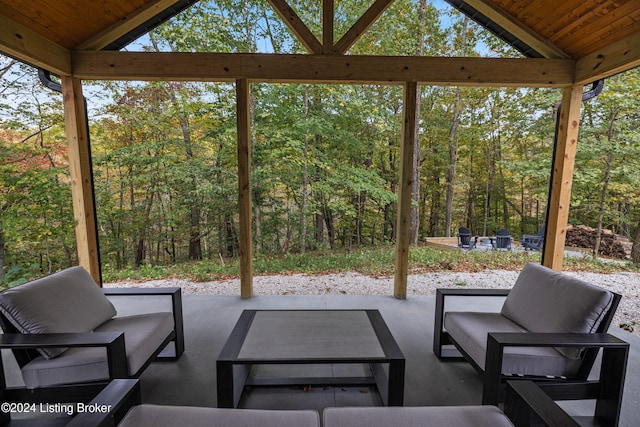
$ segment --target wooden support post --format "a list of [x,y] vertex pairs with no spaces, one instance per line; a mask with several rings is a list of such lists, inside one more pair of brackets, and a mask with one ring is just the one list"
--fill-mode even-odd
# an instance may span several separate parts
[[401,299],[406,299],[410,237],[410,219],[412,196],[412,172],[414,157],[414,146],[416,127],[416,107],[418,87],[417,82],[405,82],[403,107],[404,113],[402,136],[399,193],[398,191],[398,199],[396,241],[396,266],[394,282],[394,297]]
[[553,161],[553,178],[548,205],[549,212],[545,238],[543,259],[542,264],[557,271],[562,269],[570,203],[571,189],[577,145],[583,89],[582,84],[565,88],[563,95],[559,123],[557,144],[555,150],[555,157]]
[[334,42],[334,0],[323,0],[323,9],[322,22],[323,26],[322,45],[322,53],[327,54],[332,53]]
[[252,246],[251,188],[250,177],[251,152],[250,135],[250,101],[249,84],[246,79],[237,79],[236,83],[237,103],[237,127],[238,177],[239,228],[241,298],[251,298],[253,294]]
[[82,84],[79,79],[62,76],[62,83],[65,125],[66,133],[75,227],[79,265],[85,268],[97,283],[101,285],[97,227],[95,219],[95,212],[90,153],[87,120],[87,113],[82,90]]

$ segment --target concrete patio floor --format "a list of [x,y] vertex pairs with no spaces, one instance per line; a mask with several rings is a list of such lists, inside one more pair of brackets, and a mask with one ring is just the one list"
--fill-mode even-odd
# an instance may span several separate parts
[[[406,358],[404,406],[465,405],[476,405],[481,403],[481,378],[471,366],[463,361],[440,361],[434,355],[432,349],[435,296],[411,296],[404,301],[388,296],[258,296],[245,300],[235,296],[214,296],[184,295],[183,300],[186,352],[177,362],[155,362],[140,376],[144,403],[217,407],[216,378],[216,360],[243,309],[378,309],[382,315]],[[376,389],[365,387],[313,387],[305,391],[300,387],[246,389],[239,407],[259,409],[315,409],[319,411],[328,406],[362,406],[381,405]],[[631,344],[620,426],[640,426],[640,338],[613,326],[610,332]],[[169,308],[168,299],[120,297],[113,299],[120,315],[138,312],[149,312]],[[453,300],[450,309],[496,310],[502,305],[502,299],[486,299],[464,303]],[[562,403],[573,415],[589,415],[593,413],[593,402]],[[302,365],[291,367],[295,376],[308,376],[320,367]],[[6,372],[8,385],[14,384],[19,375],[16,365],[13,372]],[[5,370],[12,371],[5,354]]]
[[[432,348],[435,296],[412,296],[405,300],[399,300],[389,296],[259,296],[245,300],[235,296],[205,296],[185,295],[183,299],[186,352],[178,362],[153,363],[141,377],[143,400],[148,403],[215,407],[217,403],[215,361],[243,309],[379,309],[406,358],[404,406],[471,405],[481,403],[481,378],[470,365],[462,361],[440,361],[433,354]],[[245,392],[239,406],[246,408],[295,409],[301,408],[321,410],[328,406],[351,406],[380,405],[379,397],[374,389],[358,387],[313,388],[309,390],[286,388],[251,389]],[[610,332],[632,344],[627,374],[620,426],[640,426],[640,338],[613,326]],[[593,406],[592,402],[571,402],[563,404],[569,412],[579,415],[592,415]],[[152,311],[154,305],[127,300],[116,303],[120,312],[142,309]],[[471,307],[475,310],[494,310],[503,302],[497,298],[482,302],[474,301]],[[466,309],[462,302],[452,301],[451,309]],[[307,366],[303,369],[316,369]]]

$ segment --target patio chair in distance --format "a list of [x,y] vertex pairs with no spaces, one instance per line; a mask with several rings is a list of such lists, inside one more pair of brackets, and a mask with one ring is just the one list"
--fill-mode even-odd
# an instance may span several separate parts
[[543,248],[545,233],[545,227],[541,227],[535,235],[522,235],[522,245],[525,250],[539,251]]
[[462,249],[470,250],[475,248],[477,244],[478,236],[472,236],[470,230],[466,227],[459,227],[458,238],[458,246]]
[[496,232],[496,236],[490,240],[492,244],[493,249],[498,249],[511,250],[512,238],[508,229],[504,228]]

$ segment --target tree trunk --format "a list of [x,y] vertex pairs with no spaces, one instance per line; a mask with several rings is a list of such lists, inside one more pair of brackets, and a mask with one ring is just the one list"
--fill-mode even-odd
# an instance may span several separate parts
[[[614,157],[613,152],[608,152],[606,160],[606,164],[605,175],[603,181],[603,185],[601,193],[596,234],[596,239],[593,251],[593,258],[597,257],[600,248],[604,214],[606,205],[606,198],[611,176],[611,170],[613,166]],[[613,142],[615,121],[617,115],[615,109],[612,109],[609,119],[609,123],[607,135],[607,140],[609,147]]]
[[317,245],[322,245],[324,241],[324,220],[322,214],[318,211],[314,216],[315,221],[314,234],[314,239]]
[[[308,209],[308,197],[309,175],[308,168],[309,146],[309,138],[305,135],[304,139],[303,156],[303,180],[301,192],[301,222],[300,245],[300,253],[304,254],[306,249],[307,235],[307,220],[306,216]],[[304,106],[305,118],[308,118],[309,112],[309,86],[306,84],[304,94]]]
[[439,232],[441,209],[441,169],[439,160],[439,150],[437,141],[431,141],[430,148],[433,160],[433,164],[431,165],[432,171],[430,178],[430,185],[433,190],[431,197],[430,209],[429,226],[430,228],[429,235],[435,237],[439,237]]
[[485,236],[488,235],[488,223],[490,216],[491,197],[493,176],[494,175],[493,164],[490,157],[491,155],[490,150],[487,149],[485,153],[485,165],[487,172],[487,176],[485,186],[484,214],[483,223],[483,230],[482,234]]
[[636,264],[640,264],[640,219],[637,225],[635,236],[631,252],[631,258],[632,262]]
[[[459,123],[462,100],[461,91],[458,87],[455,92],[455,101],[451,126],[449,134],[449,164],[447,178],[446,205],[445,226],[445,236],[450,238],[452,225],[454,193],[456,177],[457,157],[458,146],[457,139],[457,130]],[[465,18],[465,24],[467,21]]]
[[334,222],[331,208],[326,204],[323,199],[323,204],[322,208],[324,220],[326,225],[330,248],[333,249],[335,245],[335,240],[336,238]]
[[356,211],[356,215],[354,235],[352,241],[354,244],[359,245],[363,242],[363,231],[364,217],[365,205],[367,196],[365,191],[361,191],[358,195],[354,197],[354,207]]
[[[460,119],[460,115],[462,107],[462,93],[460,88],[456,88],[454,105],[452,117],[452,121],[449,134],[449,165],[447,177],[446,205],[445,222],[445,236],[450,238],[452,225],[453,211],[453,203],[455,192],[456,174],[458,151],[457,131]],[[460,52],[461,56],[466,56],[467,33],[469,18],[465,16],[462,27],[460,37]]]
[[[420,168],[421,164],[420,149],[420,134],[419,130],[420,126],[421,96],[421,89],[418,85],[416,100],[416,114],[413,150],[414,152],[412,178],[412,205],[410,215],[410,242],[414,245],[418,243],[419,238],[420,218],[419,212],[420,200]],[[419,27],[421,30],[418,35],[416,50],[416,56],[423,56],[425,44],[424,37],[424,32],[427,28],[426,21],[426,11],[427,7],[426,0],[419,0]]]

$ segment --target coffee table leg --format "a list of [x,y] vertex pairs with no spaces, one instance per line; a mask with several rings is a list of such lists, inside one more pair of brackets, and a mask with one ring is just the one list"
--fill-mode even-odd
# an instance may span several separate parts
[[404,379],[405,361],[401,359],[389,361],[389,370],[387,375],[381,363],[371,363],[370,366],[376,385],[379,394],[383,405],[388,406],[403,406],[404,390]]
[[233,370],[233,364],[229,362],[217,361],[217,406],[220,408],[233,408],[235,405]]
[[387,406],[403,406],[404,394],[405,359],[397,359],[391,361],[389,364],[388,393],[388,397]]
[[252,365],[242,364],[235,365],[235,374],[234,371],[234,365],[232,362],[219,360],[217,363],[217,399],[219,408],[236,408],[240,400],[249,374],[251,370]]

